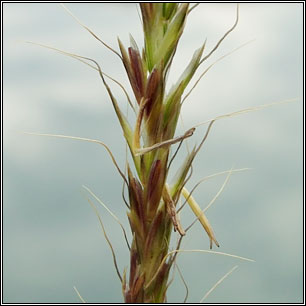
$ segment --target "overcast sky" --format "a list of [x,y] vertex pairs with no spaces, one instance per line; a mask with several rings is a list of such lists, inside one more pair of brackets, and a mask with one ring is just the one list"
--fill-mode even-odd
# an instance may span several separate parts
[[[121,286],[114,269],[110,251],[101,233],[97,219],[86,199],[88,195],[81,185],[86,185],[101,198],[128,227],[126,208],[121,198],[121,181],[105,151],[97,145],[75,141],[26,135],[21,131],[61,134],[100,139],[110,146],[120,165],[124,165],[125,148],[118,122],[108,97],[96,72],[86,65],[52,51],[24,43],[30,41],[41,43],[98,60],[103,70],[119,80],[129,89],[124,69],[118,58],[91,36],[57,3],[4,3],[4,69],[4,186],[4,301],[12,303],[75,303],[80,302],[72,287],[76,286],[87,302],[122,302]],[[251,170],[233,174],[223,192],[214,205],[206,213],[214,229],[221,251],[255,259],[255,263],[205,253],[186,253],[178,255],[178,262],[189,288],[189,302],[199,302],[203,295],[233,266],[238,265],[238,269],[207,298],[207,302],[238,302],[285,303],[302,302],[302,94],[302,37],[303,7],[301,3],[241,3],[239,24],[208,62],[200,68],[197,75],[220,57],[248,41],[254,41],[218,63],[210,70],[190,96],[182,108],[183,122],[179,127],[178,135],[193,125],[226,113],[250,107],[296,98],[295,102],[274,106],[260,111],[218,121],[215,125],[202,151],[196,159],[193,177],[188,184],[190,189],[204,176],[233,168],[251,168]],[[199,5],[190,15],[175,58],[168,82],[168,88],[175,82],[188,63],[195,49],[199,48],[207,37],[206,55],[235,21],[235,4],[208,3]],[[67,5],[77,17],[117,50],[117,35],[127,47],[130,32],[141,47],[143,40],[136,4],[117,4],[94,3]],[[119,226],[101,206],[100,212],[117,255],[120,270],[129,265],[128,254]],[[225,178],[224,174],[201,185],[194,194],[203,209],[219,190]],[[201,226],[196,224],[188,234],[182,247],[186,249],[209,249],[209,242]],[[184,298],[184,287],[177,273],[176,278],[169,290],[168,302],[181,302]],[[187,206],[180,215],[185,227],[194,219]],[[188,142],[190,146],[199,141],[206,131],[203,125]],[[112,84],[112,88],[124,110],[127,104],[121,90]],[[173,167],[177,167],[187,151],[182,151]]]

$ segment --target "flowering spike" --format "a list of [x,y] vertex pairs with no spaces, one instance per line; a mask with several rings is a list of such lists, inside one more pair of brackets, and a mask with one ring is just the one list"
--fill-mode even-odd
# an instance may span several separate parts
[[[90,58],[47,47],[78,60],[99,72],[100,77],[109,95],[131,154],[136,172],[134,175],[126,159],[127,174],[122,172],[108,147],[101,141],[84,138],[60,135],[40,134],[41,135],[75,139],[102,144],[107,150],[124,181],[122,195],[128,209],[127,214],[132,234],[132,244],[127,243],[130,253],[129,281],[125,267],[122,277],[118,268],[113,248],[104,230],[102,222],[98,216],[106,239],[111,249],[117,273],[122,284],[122,291],[126,303],[166,303],[166,290],[172,281],[168,282],[169,272],[175,261],[177,253],[188,250],[179,250],[182,238],[191,226],[184,230],[180,223],[176,208],[179,198],[182,194],[208,234],[211,248],[213,243],[219,246],[209,222],[204,213],[185,187],[193,161],[205,141],[214,122],[220,118],[227,117],[250,110],[238,112],[218,117],[210,121],[206,132],[200,144],[191,150],[179,170],[171,189],[167,183],[167,175],[183,141],[192,136],[196,128],[203,123],[188,129],[182,136],[175,136],[177,124],[183,102],[199,81],[197,81],[189,93],[182,99],[183,93],[200,65],[214,53],[222,42],[236,26],[239,18],[238,9],[235,23],[223,36],[209,53],[202,58],[205,45],[195,51],[189,63],[167,94],[165,91],[168,74],[189,14],[197,5],[192,6],[189,10],[189,3],[140,3],[144,40],[143,49],[139,48],[134,38],[130,34],[130,45],[126,49],[118,37],[121,55],[103,42],[86,26],[80,23],[92,35],[115,53],[122,60],[134,97],[134,104],[120,83],[103,72],[98,62]],[[109,78],[122,88],[135,115],[134,129],[132,129],[127,118],[123,113],[105,77]],[[175,249],[170,251],[171,233],[174,228],[181,236]],[[180,143],[169,161],[171,146]],[[128,189],[129,203],[125,199],[125,189],[126,185]],[[201,74],[200,79],[213,65],[212,64]]]
[[[118,38],[118,41],[123,63],[136,101],[138,105],[137,110],[134,131],[127,125],[111,93],[116,112],[123,127],[137,173],[135,176],[128,165],[127,169],[128,185],[130,210],[128,216],[133,236],[130,259],[130,272],[128,285],[124,279],[123,291],[126,303],[165,303],[170,268],[175,260],[175,255],[166,261],[169,251],[169,243],[173,229],[183,236],[185,232],[179,221],[176,210],[176,205],[182,192],[185,197],[189,193],[184,187],[194,159],[207,136],[198,147],[195,146],[187,156],[176,176],[173,184],[169,188],[166,181],[168,172],[176,153],[172,157],[168,163],[171,146],[183,141],[193,135],[195,128],[189,129],[184,135],[175,136],[176,128],[182,105],[182,95],[204,59],[202,59],[205,43],[195,51],[187,66],[166,95],[165,91],[167,76],[188,16],[189,8],[189,3],[140,3],[142,21],[144,36],[144,47],[140,51],[134,38],[130,34],[130,46],[126,49]],[[211,248],[213,242],[218,246],[212,228],[203,212],[193,198],[189,197],[188,202],[193,211],[209,236]],[[175,252],[179,250],[179,243]]]

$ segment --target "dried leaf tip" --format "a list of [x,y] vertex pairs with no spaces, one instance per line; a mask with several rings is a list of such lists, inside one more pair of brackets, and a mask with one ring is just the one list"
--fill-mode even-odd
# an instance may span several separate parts
[[194,213],[195,215],[199,220],[206,232],[210,240],[210,248],[211,250],[213,241],[218,248],[220,246],[216,239],[212,228],[207,218],[204,213],[201,209],[200,207],[185,187],[183,187],[182,192],[182,194],[187,201],[190,207]]

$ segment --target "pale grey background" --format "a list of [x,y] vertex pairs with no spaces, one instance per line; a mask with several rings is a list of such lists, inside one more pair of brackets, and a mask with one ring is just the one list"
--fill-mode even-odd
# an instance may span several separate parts
[[[77,287],[87,302],[122,302],[120,284],[115,273],[109,249],[101,233],[96,216],[85,199],[82,184],[89,186],[116,214],[127,227],[126,209],[121,199],[121,181],[105,151],[97,145],[75,141],[24,135],[21,131],[63,134],[101,139],[111,147],[121,166],[124,162],[124,145],[121,132],[109,99],[96,72],[83,64],[49,50],[23,43],[26,39],[98,59],[105,71],[127,85],[124,69],[117,57],[106,49],[83,29],[57,4],[35,4],[5,3],[4,8],[4,266],[4,302],[80,302],[72,287]],[[236,264],[240,267],[210,295],[206,302],[302,302],[302,30],[303,4],[241,4],[240,8],[240,22],[235,31],[226,40],[210,60],[199,69],[198,74],[219,57],[252,38],[257,40],[220,62],[209,72],[186,102],[182,110],[185,127],[180,126],[178,134],[192,125],[225,113],[249,107],[298,97],[299,101],[220,121],[216,123],[202,151],[195,161],[194,175],[189,184],[190,189],[201,177],[233,167],[249,167],[254,170],[233,175],[221,196],[207,213],[221,246],[219,250],[255,259],[255,264],[215,255],[196,253],[180,254],[178,261],[190,291],[189,302],[198,302],[217,280]],[[201,4],[189,17],[169,79],[170,86],[175,81],[191,57],[193,52],[207,38],[207,53],[235,20],[235,4]],[[86,24],[108,43],[118,49],[116,41],[117,34],[127,46],[129,32],[142,45],[141,26],[135,4],[68,4],[69,8]],[[101,206],[100,211],[116,252],[121,271],[128,264],[128,253],[119,227]],[[194,194],[203,208],[219,189],[225,176],[204,183]],[[183,248],[209,249],[208,239],[198,223],[187,235]],[[177,274],[177,278],[169,290],[168,301],[181,302],[184,296],[184,288]],[[186,227],[193,218],[187,206],[181,216],[182,222]],[[111,84],[122,108],[126,109],[126,101],[120,90]],[[202,126],[188,143],[199,142],[205,130]]]

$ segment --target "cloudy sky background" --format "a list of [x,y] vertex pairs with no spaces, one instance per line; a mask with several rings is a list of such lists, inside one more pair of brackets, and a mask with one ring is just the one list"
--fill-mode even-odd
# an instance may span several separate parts
[[[121,199],[121,180],[105,151],[97,145],[70,140],[24,135],[22,131],[70,135],[103,140],[113,151],[120,165],[124,165],[125,149],[121,131],[108,97],[96,72],[83,64],[49,50],[23,43],[26,39],[97,59],[103,70],[127,85],[124,69],[116,56],[104,47],[75,22],[59,4],[5,3],[4,8],[4,184],[4,255],[4,302],[63,302],[79,303],[72,286],[76,286],[87,302],[122,302],[120,283],[115,273],[110,251],[101,233],[97,219],[86,198],[82,185],[86,185],[106,203],[128,228],[126,208]],[[207,213],[221,247],[217,250],[255,259],[255,263],[205,253],[187,253],[178,255],[178,262],[189,288],[189,302],[197,302],[228,271],[237,264],[239,268],[207,298],[207,302],[302,302],[302,296],[302,87],[302,4],[267,4],[241,3],[239,24],[208,62],[202,65],[197,75],[218,58],[250,40],[256,40],[220,62],[211,69],[186,101],[182,110],[184,125],[180,125],[178,135],[191,126],[219,115],[249,107],[295,98],[300,98],[296,102],[275,106],[256,112],[218,121],[194,164],[194,174],[189,183],[189,188],[205,176],[232,168],[253,168],[251,170],[233,174],[220,197]],[[179,46],[169,80],[170,87],[188,63],[194,51],[207,39],[207,53],[235,20],[235,4],[210,4],[200,4],[191,14]],[[69,9],[109,44],[117,48],[117,35],[127,46],[129,32],[142,45],[141,26],[135,4],[68,4]],[[121,271],[128,265],[128,253],[119,226],[103,208],[99,207],[107,231],[113,244]],[[224,174],[201,185],[193,195],[204,208],[218,191],[225,178]],[[183,249],[209,249],[209,242],[201,226],[197,223],[188,234],[183,245]],[[181,302],[184,298],[184,286],[176,273],[176,279],[169,290],[168,302]],[[182,224],[186,226],[194,219],[186,206],[181,214]],[[126,100],[119,88],[111,84],[122,108],[126,110]],[[189,145],[199,142],[206,130],[205,125],[197,130]],[[178,166],[186,153],[182,151],[174,167]]]

